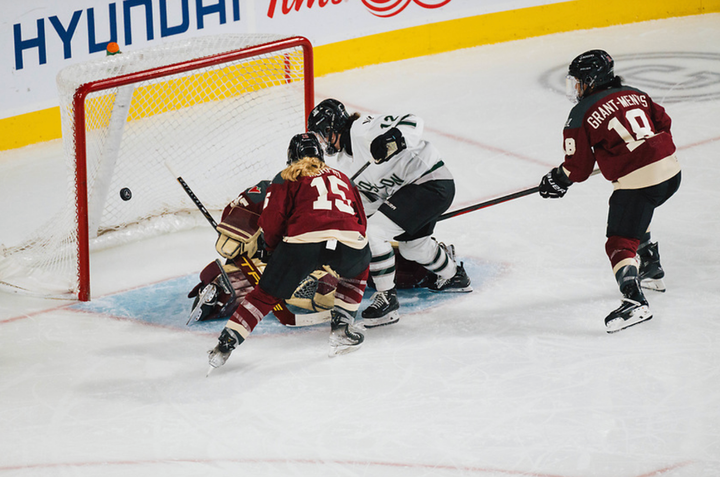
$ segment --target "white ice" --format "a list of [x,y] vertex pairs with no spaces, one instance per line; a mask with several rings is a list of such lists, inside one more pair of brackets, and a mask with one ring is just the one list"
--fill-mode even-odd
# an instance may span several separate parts
[[[660,244],[668,292],[648,294],[654,319],[611,336],[604,331],[603,318],[621,302],[604,250],[606,209],[611,186],[599,176],[572,187],[564,199],[551,201],[529,196],[439,223],[437,239],[455,244],[460,257],[499,271],[490,277],[476,277],[476,291],[422,312],[404,315],[397,325],[369,330],[361,351],[333,359],[327,358],[327,328],[251,336],[221,368],[206,378],[207,350],[215,345],[216,333],[140,323],[116,313],[82,313],[62,302],[0,293],[0,476],[292,476],[691,477],[720,477],[720,205],[720,101],[716,79],[714,99],[667,101],[684,176],[680,192],[656,212],[652,232]],[[427,137],[439,147],[456,176],[458,191],[453,209],[536,185],[545,172],[562,161],[562,128],[572,105],[562,96],[562,70],[577,53],[600,47],[621,59],[649,53],[710,53],[714,64],[687,55],[691,64],[717,78],[720,53],[720,14],[713,14],[561,34],[481,47],[360,69],[317,79],[317,98],[336,97],[359,112],[412,112],[427,120]],[[92,290],[94,299],[195,273],[215,258],[213,230],[201,228],[96,253],[92,257]],[[55,141],[0,154],[0,238],[7,246],[33,228],[23,211],[43,209],[49,216],[64,196],[61,143]],[[661,104],[667,92],[646,88]],[[623,75],[623,61],[617,60],[616,73]],[[187,303],[183,289],[176,300]],[[543,74],[555,71],[547,84]]]

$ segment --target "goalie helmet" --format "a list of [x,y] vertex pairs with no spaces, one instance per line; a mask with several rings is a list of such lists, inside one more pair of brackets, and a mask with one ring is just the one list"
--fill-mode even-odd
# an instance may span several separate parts
[[320,135],[326,141],[326,152],[331,155],[339,152],[333,143],[333,135],[338,136],[344,131],[350,118],[344,105],[340,102],[334,99],[326,99],[317,105],[311,112],[308,118],[307,125],[307,129]]
[[291,140],[287,152],[287,166],[305,157],[315,157],[324,162],[324,155],[319,141],[315,134],[309,133],[296,134]]
[[603,50],[590,50],[578,56],[571,62],[566,79],[566,96],[573,102],[577,102],[586,95],[611,82],[615,79],[614,70],[614,62],[612,57],[608,53]]

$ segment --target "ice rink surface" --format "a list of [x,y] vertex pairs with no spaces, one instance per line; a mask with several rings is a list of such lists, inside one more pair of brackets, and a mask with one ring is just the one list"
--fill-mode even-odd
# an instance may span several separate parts
[[[399,324],[368,330],[361,351],[329,360],[327,356],[328,326],[254,334],[236,351],[225,366],[206,378],[207,350],[214,346],[218,328],[184,327],[189,302],[185,295],[202,267],[214,259],[214,232],[207,227],[99,252],[92,255],[93,304],[106,304],[105,308],[83,308],[71,303],[0,293],[0,476],[246,476],[720,477],[720,115],[720,14],[713,14],[561,34],[481,47],[366,68],[316,79],[317,99],[340,98],[352,112],[412,112],[426,119],[427,138],[438,146],[457,179],[456,208],[536,185],[544,173],[562,161],[562,128],[572,105],[563,96],[565,69],[574,56],[588,49],[603,48],[616,58],[616,72],[630,84],[650,93],[670,113],[684,179],[679,193],[656,212],[653,228],[666,271],[667,293],[647,293],[654,319],[611,336],[604,331],[603,318],[621,302],[604,250],[607,201],[613,187],[599,176],[572,187],[564,199],[551,201],[532,195],[439,223],[435,237],[455,245],[460,258],[470,264],[476,291],[415,312],[407,302]],[[62,145],[57,141],[0,154],[0,227],[7,242],[21,237],[30,228],[24,210],[40,208],[51,212],[64,191]],[[149,309],[167,320],[162,324],[133,318]],[[112,297],[124,294],[132,310],[113,305]],[[170,305],[157,307],[161,297],[170,286]]]

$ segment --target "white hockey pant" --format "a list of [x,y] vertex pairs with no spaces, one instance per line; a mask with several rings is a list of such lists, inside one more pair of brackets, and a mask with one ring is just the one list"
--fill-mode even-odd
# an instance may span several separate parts
[[[395,273],[395,260],[392,242],[396,236],[402,235],[405,231],[378,210],[368,221],[367,234],[372,255],[370,266],[370,274],[378,291],[385,291],[394,287]],[[428,270],[447,280],[456,274],[456,263],[432,237],[428,236],[405,242],[398,241],[398,251],[405,259],[416,262]]]

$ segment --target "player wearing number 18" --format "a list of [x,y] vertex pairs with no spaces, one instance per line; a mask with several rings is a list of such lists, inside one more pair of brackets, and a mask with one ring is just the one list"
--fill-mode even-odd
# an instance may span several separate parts
[[681,178],[680,166],[675,155],[676,148],[670,131],[671,121],[664,108],[653,101],[647,93],[623,84],[622,79],[614,74],[614,61],[608,53],[602,50],[590,50],[576,57],[570,65],[566,83],[567,98],[577,103],[571,111],[564,129],[564,162],[543,177],[539,187],[540,195],[545,198],[563,197],[571,183],[585,181],[592,172],[596,163],[605,178],[613,183],[614,191],[610,197],[606,236],[606,250],[622,295],[622,305],[605,318],[606,332],[612,333],[653,318],[642,288],[665,291],[663,280],[664,272],[660,264],[657,243],[651,241],[650,224],[654,211],[675,193],[679,187]]
[[313,134],[302,133],[293,137],[288,148],[287,167],[276,176],[268,188],[264,208],[260,215],[259,224],[263,231],[265,248],[270,254],[265,270],[255,288],[246,295],[228,321],[215,348],[210,351],[210,365],[214,368],[222,366],[235,348],[244,341],[262,319],[283,299],[289,299],[300,283],[314,271],[323,268],[337,277],[338,281],[331,317],[330,357],[358,349],[365,337],[353,321],[366,288],[370,258],[370,251],[366,234],[367,221],[358,190],[344,174],[326,165],[320,143]]

